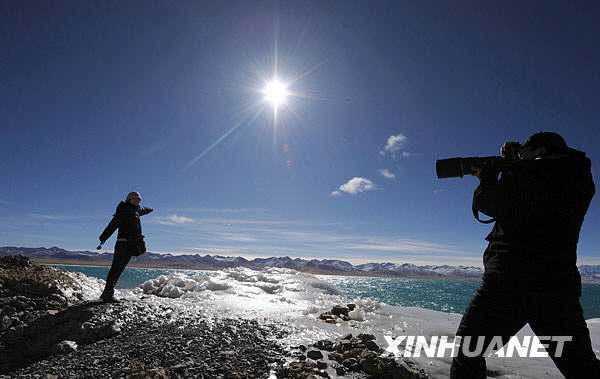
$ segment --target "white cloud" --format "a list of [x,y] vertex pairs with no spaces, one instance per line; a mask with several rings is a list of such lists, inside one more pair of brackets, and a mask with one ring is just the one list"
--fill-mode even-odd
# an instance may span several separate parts
[[388,169],[386,168],[378,170],[378,171],[384,178],[392,180],[396,178],[396,175]]
[[262,208],[216,208],[194,207],[190,207],[186,208],[174,208],[170,211],[177,212],[202,213],[212,213],[219,214],[223,213],[225,214],[236,213],[264,213],[268,212],[268,209]]
[[339,196],[345,193],[355,195],[359,193],[370,191],[375,189],[374,183],[370,180],[365,178],[359,177],[354,177],[347,182],[339,186],[339,188],[331,193],[331,196]]
[[176,214],[173,214],[163,218],[156,218],[155,222],[162,225],[177,225],[193,223],[194,221],[192,218],[184,216],[180,216]]
[[401,150],[407,140],[406,136],[400,133],[398,134],[389,136],[383,150],[379,153],[384,156],[387,152],[394,156],[397,152]]
[[452,246],[427,241],[401,238],[368,237],[359,241],[354,241],[345,245],[344,248],[353,250],[374,251],[404,253],[448,253],[461,254],[465,251]]

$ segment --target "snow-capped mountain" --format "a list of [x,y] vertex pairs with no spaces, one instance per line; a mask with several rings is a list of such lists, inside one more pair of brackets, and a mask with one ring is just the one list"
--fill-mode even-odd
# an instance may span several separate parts
[[[354,275],[375,276],[454,278],[478,279],[482,274],[482,269],[474,266],[427,265],[421,266],[409,263],[398,264],[389,262],[377,263],[353,264],[344,260],[322,259],[307,259],[286,257],[255,258],[250,260],[243,257],[236,257],[216,255],[154,253],[150,252],[132,260],[131,266],[136,267],[199,269],[212,270],[240,266],[258,269],[268,267],[286,268],[318,274]],[[112,254],[83,251],[70,251],[56,247],[47,248],[5,247],[0,247],[0,256],[21,254],[46,263],[94,264],[105,265],[109,264],[112,259]],[[579,267],[582,277],[592,280],[600,280],[600,265],[585,265]]]

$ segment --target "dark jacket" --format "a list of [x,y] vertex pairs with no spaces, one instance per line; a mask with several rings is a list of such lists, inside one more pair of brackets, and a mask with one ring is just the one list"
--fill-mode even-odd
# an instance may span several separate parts
[[473,207],[496,219],[493,229],[486,239],[490,242],[484,256],[485,278],[494,283],[515,284],[531,290],[552,290],[561,289],[580,292],[580,278],[576,265],[576,249],[583,220],[595,191],[590,160],[581,152],[571,149],[568,154],[529,161],[521,161],[512,169],[502,173],[498,180],[498,173],[488,168],[483,170],[479,187],[474,192]]
[[117,239],[122,240],[135,241],[143,238],[140,217],[153,211],[153,209],[139,206],[135,206],[128,202],[121,201],[118,205],[112,219],[99,237],[102,244],[118,229],[118,234]]

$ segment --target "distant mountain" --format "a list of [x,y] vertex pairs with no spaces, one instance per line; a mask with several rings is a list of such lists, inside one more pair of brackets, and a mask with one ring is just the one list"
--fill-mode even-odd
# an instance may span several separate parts
[[[381,263],[368,263],[355,265],[347,261],[327,259],[308,259],[284,257],[256,258],[251,260],[241,257],[232,257],[216,255],[183,255],[163,254],[149,252],[132,260],[131,267],[215,270],[231,267],[245,267],[259,269],[266,267],[273,267],[286,268],[318,274],[373,276],[400,277],[477,279],[482,276],[482,268],[471,266],[427,265],[420,266],[408,263],[400,264],[387,262]],[[21,254],[29,257],[38,262],[45,263],[88,265],[109,265],[112,259],[112,254],[86,251],[70,251],[56,247],[47,248],[5,247],[0,247],[0,256]],[[594,281],[600,281],[600,265],[585,265],[580,267],[581,274],[584,279]]]
[[579,268],[580,274],[585,277],[592,277],[597,279],[600,280],[600,265],[580,265]]

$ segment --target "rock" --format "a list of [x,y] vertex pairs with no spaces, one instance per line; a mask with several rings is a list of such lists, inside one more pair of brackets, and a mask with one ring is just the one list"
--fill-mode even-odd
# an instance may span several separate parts
[[352,342],[348,340],[340,340],[335,346],[336,351],[342,353],[351,349],[352,349]]
[[316,366],[316,362],[307,360],[305,363],[304,361],[302,366],[306,369],[316,369],[317,365]]
[[344,366],[337,364],[335,368],[336,374],[340,376],[344,376],[346,374],[346,370]]
[[322,352],[318,350],[312,349],[313,350],[308,350],[307,354],[306,354],[308,358],[315,359],[313,360],[318,360],[323,358],[323,356]]
[[338,316],[343,315],[347,315],[349,311],[349,309],[345,306],[340,305],[336,305],[332,308],[331,313],[332,314]]
[[377,338],[372,334],[365,333],[361,333],[359,334],[358,334],[357,338],[364,342],[374,340]]
[[73,341],[64,340],[55,345],[53,349],[53,352],[57,354],[66,354],[77,351],[78,347],[77,342]]
[[378,377],[389,379],[428,379],[429,377],[424,370],[418,367],[414,362],[407,359],[400,359],[398,360],[392,357],[379,357],[380,376]]
[[12,256],[6,256],[0,257],[0,267],[6,268],[10,268],[14,267],[19,268],[31,266],[31,262],[29,258],[22,255],[16,255]]
[[334,352],[330,352],[332,353],[328,353],[328,359],[333,360],[337,362],[339,362],[343,361],[343,357],[340,353]]
[[353,358],[358,358],[361,354],[363,352],[363,348],[357,348],[353,346],[352,348],[346,351],[342,354],[344,359]]
[[370,375],[375,376],[380,376],[382,371],[379,365],[377,353],[376,355],[374,352],[368,351],[362,351],[359,361],[361,367],[364,372]]
[[328,365],[325,361],[319,360],[317,362],[317,367],[322,370],[327,369]]
[[306,357],[302,352],[296,351],[291,354],[292,358],[297,359],[297,360],[302,361],[306,360]]
[[351,333],[345,335],[340,339],[345,340],[351,340],[353,336],[352,335]]
[[350,358],[346,359],[342,362],[343,366],[352,371],[356,371],[360,370],[360,366],[358,360],[354,358]]
[[163,368],[154,369],[139,371],[125,376],[125,378],[130,379],[169,379],[170,376],[167,370]]
[[301,344],[301,345],[298,346],[298,349],[303,352],[304,352],[308,349],[307,348],[306,346]]
[[324,339],[326,340],[322,340],[316,341],[318,342],[314,344],[315,347],[321,350],[329,351],[333,350],[334,345],[332,341],[328,340]]
[[335,324],[337,321],[337,316],[332,314],[331,312],[327,311],[328,312],[321,313],[319,316],[319,318],[327,323]]
[[379,351],[380,349],[380,348],[375,341],[371,340],[369,340],[365,342],[365,344],[366,348],[372,351]]
[[350,311],[354,310],[356,308],[356,304],[351,303],[346,305],[349,310]]

